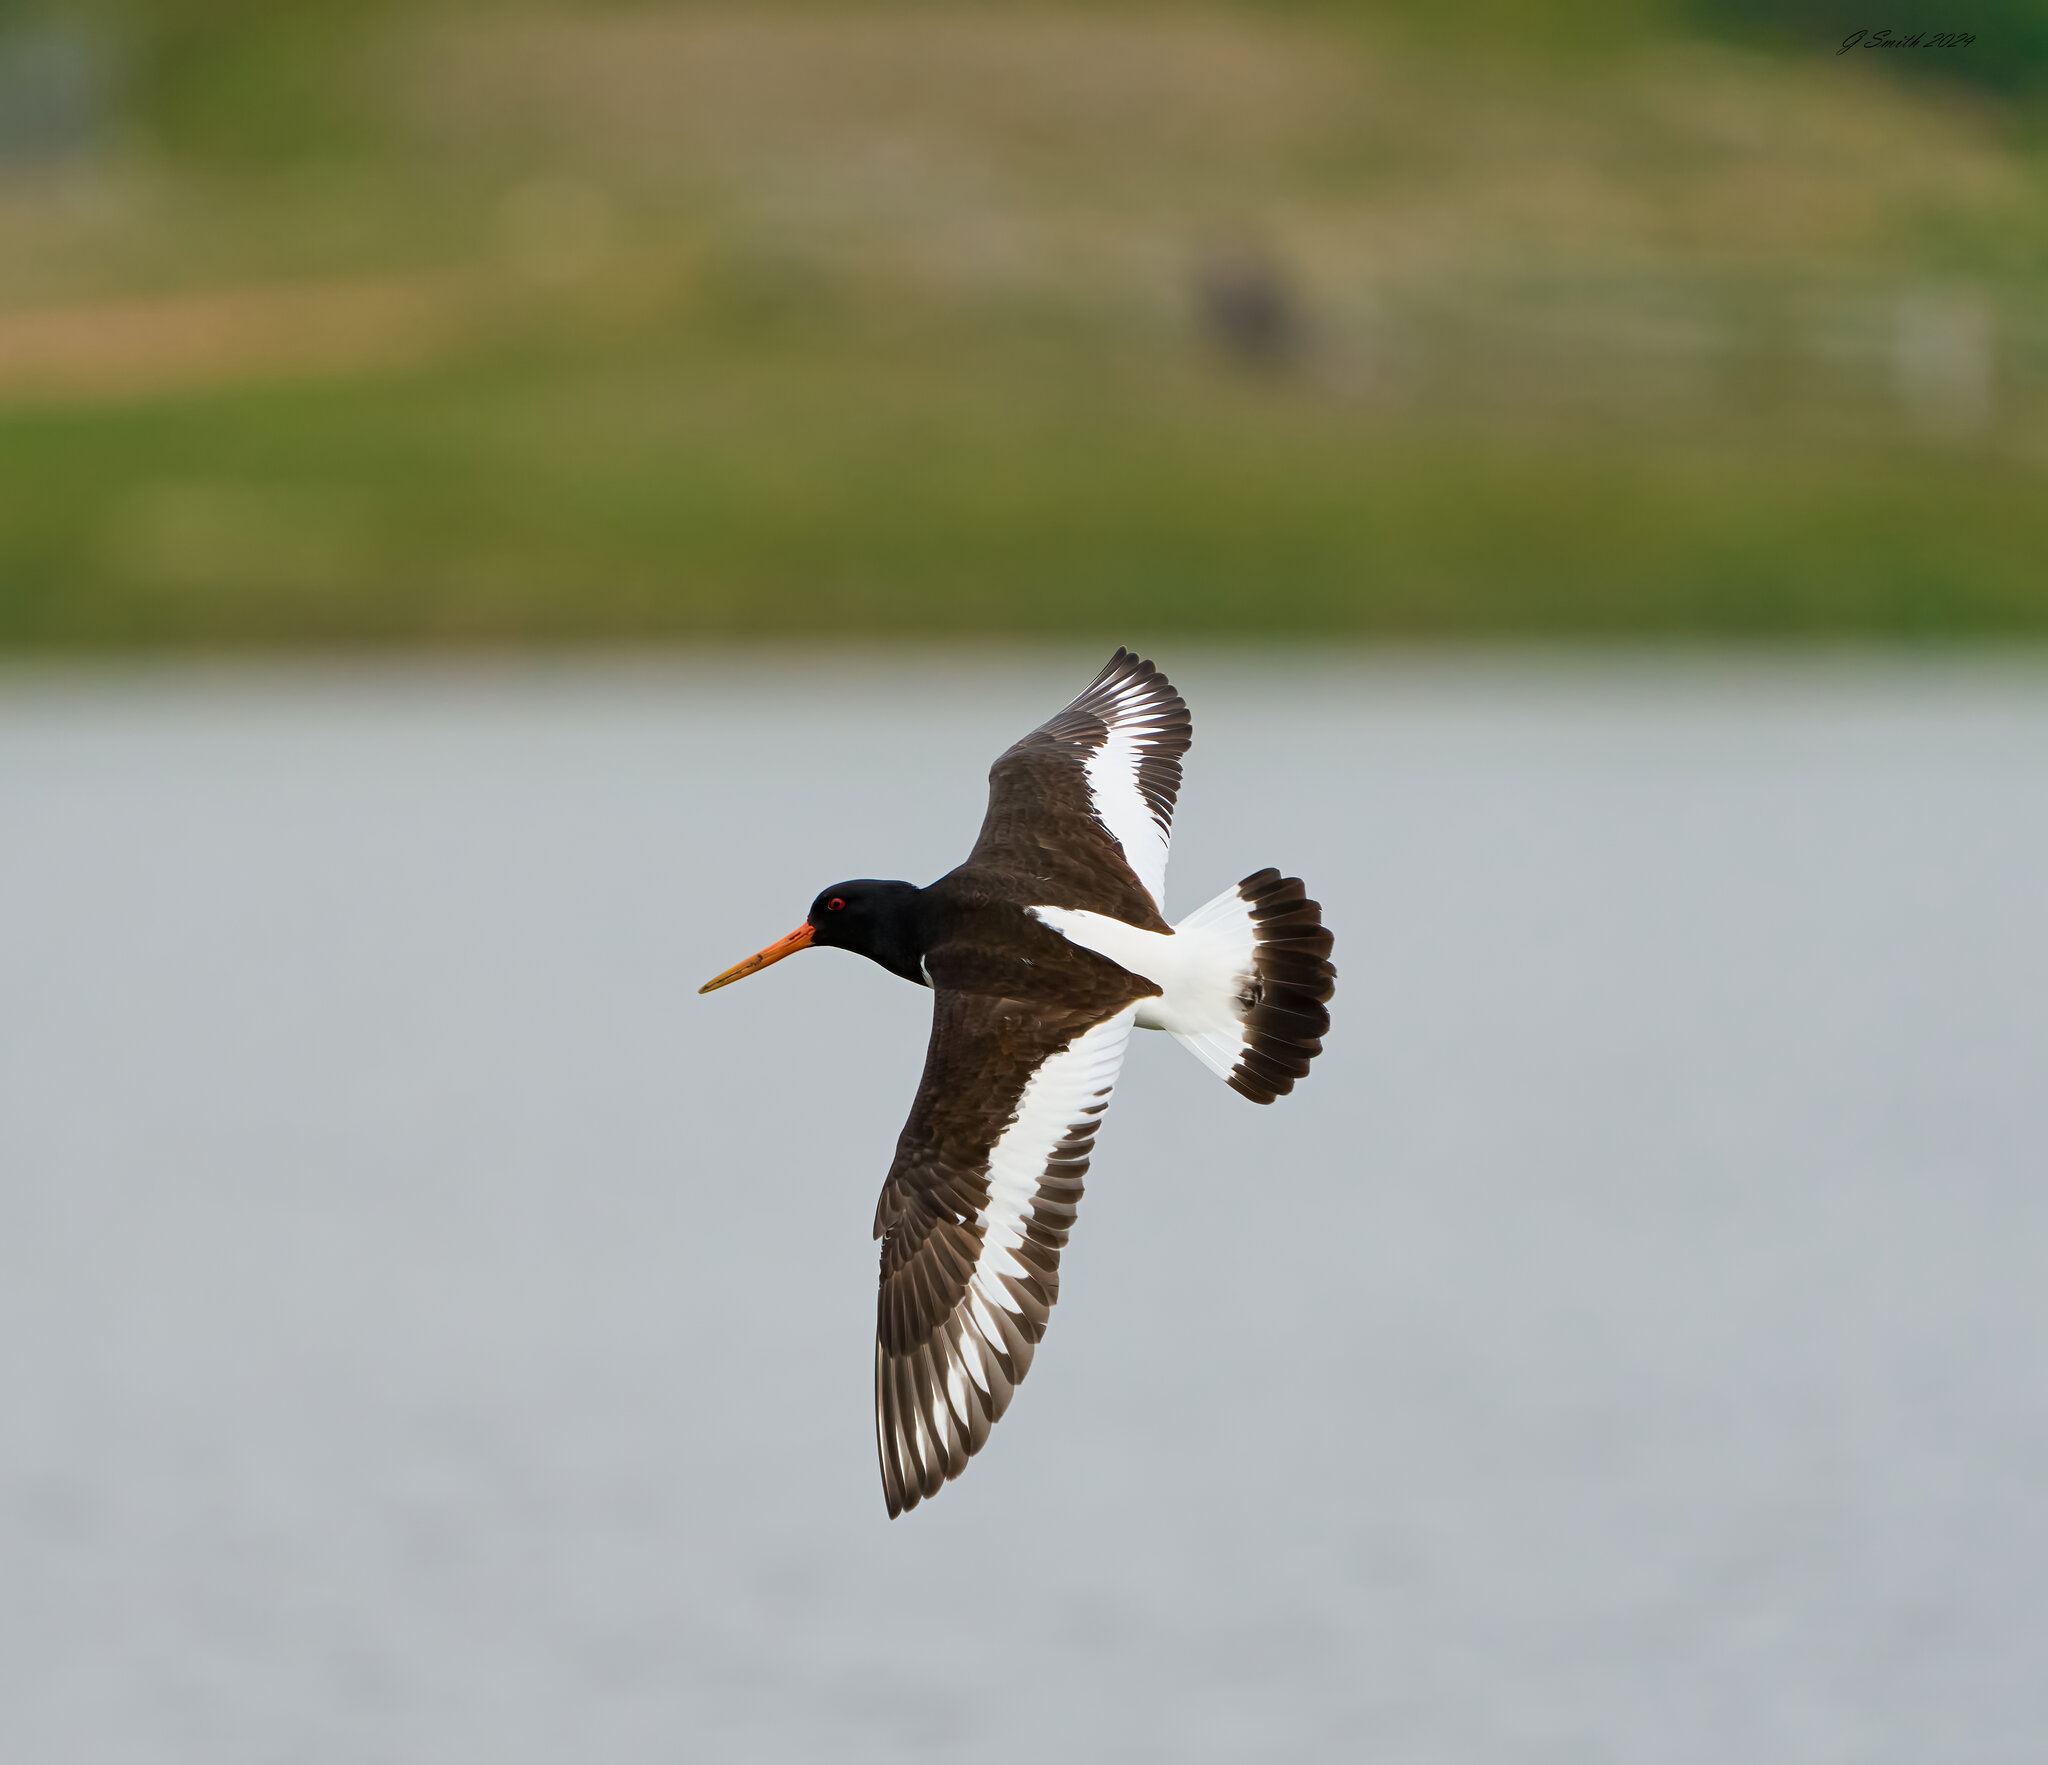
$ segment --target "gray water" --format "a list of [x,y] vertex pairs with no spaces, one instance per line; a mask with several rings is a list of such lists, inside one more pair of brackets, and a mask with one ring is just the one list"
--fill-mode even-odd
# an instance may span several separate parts
[[2048,673],[1989,666],[1301,663],[1164,655],[1197,715],[1171,879],[1175,912],[1266,862],[1308,877],[1338,933],[1337,1029],[1311,1081],[1270,1111],[1245,1105],[1163,1037],[1140,1037],[1104,1132],[1050,1336],[1016,1405],[964,1479],[900,1522],[883,1517],[870,1423],[873,1200],[919,1068],[929,997],[837,952],[809,955],[708,999],[695,984],[798,922],[815,888],[849,874],[933,876],[965,854],[991,756],[1072,693],[1095,656],[748,658],[578,669],[147,674],[0,681],[0,1759],[42,1765],[975,1759],[1492,1762],[2038,1761],[2048,1739]]

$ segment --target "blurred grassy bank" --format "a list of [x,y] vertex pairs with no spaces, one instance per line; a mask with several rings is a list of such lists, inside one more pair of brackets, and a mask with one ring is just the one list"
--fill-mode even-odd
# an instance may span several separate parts
[[820,6],[449,9],[195,6],[0,14],[0,101],[36,56],[41,112],[0,147],[0,642],[18,647],[620,638],[643,634],[1167,628],[1412,633],[1994,633],[2048,629],[2048,177],[2025,78],[1968,82],[1641,6],[1523,14],[1309,6],[1229,9]]

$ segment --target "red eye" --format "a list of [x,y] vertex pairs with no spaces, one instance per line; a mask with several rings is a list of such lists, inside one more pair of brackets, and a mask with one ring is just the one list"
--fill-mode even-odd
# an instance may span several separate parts
[[828,911],[838,911],[843,910],[845,903],[843,899],[838,897],[832,897],[827,904]]

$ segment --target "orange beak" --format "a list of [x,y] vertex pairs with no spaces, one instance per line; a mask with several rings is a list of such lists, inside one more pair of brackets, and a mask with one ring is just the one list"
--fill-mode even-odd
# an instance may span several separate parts
[[700,994],[708,993],[746,977],[809,946],[815,935],[815,928],[807,922],[788,935],[718,975],[699,988]]

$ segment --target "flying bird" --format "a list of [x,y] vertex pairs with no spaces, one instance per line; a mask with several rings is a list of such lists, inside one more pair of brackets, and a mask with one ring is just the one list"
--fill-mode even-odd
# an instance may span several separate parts
[[873,1233],[881,1242],[874,1412],[883,1488],[891,1518],[935,1495],[981,1449],[1029,1368],[1058,1294],[1059,1258],[1075,1219],[1094,1139],[1134,1028],[1166,1030],[1243,1096],[1266,1105],[1307,1074],[1329,1025],[1332,936],[1300,880],[1263,868],[1172,925],[1162,915],[1171,820],[1192,728],[1186,704],[1154,665],[1120,648],[1079,697],[995,760],[985,821],[967,861],[929,886],[862,878],[824,888],[797,930],[705,983],[707,994],[812,946],[847,949],[936,994],[924,1074],[879,1198]]

